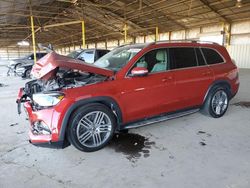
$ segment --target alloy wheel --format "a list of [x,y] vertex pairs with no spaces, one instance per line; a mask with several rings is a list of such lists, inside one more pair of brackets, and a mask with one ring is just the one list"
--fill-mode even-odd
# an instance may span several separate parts
[[222,114],[226,111],[228,104],[228,97],[225,91],[221,90],[217,91],[213,96],[212,101],[212,108],[213,112],[217,115],[221,115]]
[[76,132],[78,141],[84,146],[89,147],[97,147],[104,143],[109,137],[112,129],[111,120],[107,114],[101,111],[93,111],[83,116],[78,123]]

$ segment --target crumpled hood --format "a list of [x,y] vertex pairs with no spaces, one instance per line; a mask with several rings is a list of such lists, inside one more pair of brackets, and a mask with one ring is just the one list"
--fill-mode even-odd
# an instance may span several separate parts
[[96,66],[85,63],[82,61],[74,59],[64,56],[58,54],[54,52],[51,52],[36,62],[32,69],[31,73],[34,77],[38,79],[47,80],[51,79],[55,76],[58,69],[59,68],[65,68],[83,71],[102,75],[106,76],[110,76],[114,75],[114,72],[110,70],[97,67]]

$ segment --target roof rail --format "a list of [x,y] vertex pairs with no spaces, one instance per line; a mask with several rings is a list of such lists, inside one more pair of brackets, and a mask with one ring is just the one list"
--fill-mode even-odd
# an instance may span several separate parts
[[165,42],[170,43],[174,43],[183,42],[196,43],[200,43],[213,44],[220,45],[218,43],[209,41],[194,40],[164,40],[160,41],[157,41],[152,44],[167,43]]

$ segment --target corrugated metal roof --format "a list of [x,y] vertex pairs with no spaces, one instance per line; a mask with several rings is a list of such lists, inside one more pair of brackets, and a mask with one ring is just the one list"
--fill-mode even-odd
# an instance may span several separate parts
[[128,33],[131,37],[146,34],[154,33],[154,27],[158,26],[160,31],[163,32],[187,29],[212,24],[226,22],[230,23],[236,21],[250,19],[250,0],[243,0],[240,8],[236,6],[236,0],[159,0],[158,1],[152,0],[45,0],[41,1],[37,0],[31,0],[31,7],[28,0],[4,0],[0,2],[0,46],[15,45],[17,41],[25,39],[30,40],[30,32],[31,34],[29,15],[30,17],[30,7],[35,18],[36,28],[41,27],[43,28],[36,34],[37,42],[50,43],[57,45],[63,45],[67,43],[81,44],[81,27],[79,24],[56,27],[55,28],[43,29],[45,25],[63,22],[79,20],[83,18],[86,24],[86,36],[87,42],[99,41],[109,39],[117,39],[122,37],[124,24],[127,23],[128,27]]

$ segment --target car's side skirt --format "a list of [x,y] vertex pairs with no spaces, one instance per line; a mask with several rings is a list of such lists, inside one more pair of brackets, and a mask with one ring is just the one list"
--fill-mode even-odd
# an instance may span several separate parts
[[194,107],[196,108],[191,108],[174,112],[170,113],[168,113],[153,117],[144,119],[139,121],[134,122],[126,124],[126,125],[121,126],[121,130],[126,129],[138,128],[139,127],[152,124],[176,118],[188,115],[199,111],[201,109],[198,107]]

